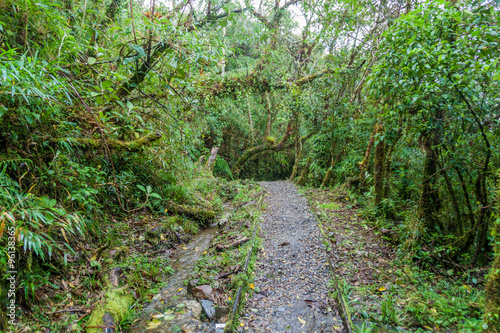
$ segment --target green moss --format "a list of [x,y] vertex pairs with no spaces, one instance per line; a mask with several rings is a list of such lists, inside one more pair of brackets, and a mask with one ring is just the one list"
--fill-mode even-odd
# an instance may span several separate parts
[[102,332],[102,328],[92,328],[104,325],[103,320],[103,316],[106,312],[111,314],[115,320],[115,322],[119,322],[124,319],[130,307],[134,300],[132,296],[127,293],[126,289],[122,288],[109,288],[105,295],[105,300],[103,305],[98,304],[92,313],[87,324],[88,329],[85,331],[88,333],[98,333]]
[[334,202],[329,202],[331,203],[327,203],[318,205],[320,208],[327,209],[338,210],[341,206],[341,205]]

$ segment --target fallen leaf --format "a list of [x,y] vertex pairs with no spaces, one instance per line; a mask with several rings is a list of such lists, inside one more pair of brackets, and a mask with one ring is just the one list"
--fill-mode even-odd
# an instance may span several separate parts
[[164,320],[166,321],[170,321],[174,319],[175,319],[175,315],[173,314],[167,314],[169,315],[165,315]]
[[158,320],[159,319],[154,319],[153,321],[149,322],[147,328],[148,330],[156,328],[161,325],[162,321]]

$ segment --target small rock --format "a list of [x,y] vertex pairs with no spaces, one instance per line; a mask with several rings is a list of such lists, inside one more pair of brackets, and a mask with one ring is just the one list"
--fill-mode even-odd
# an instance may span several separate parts
[[218,321],[222,323],[226,323],[229,318],[229,309],[224,307],[216,307],[215,309],[215,313],[217,320]]
[[223,227],[224,226],[229,222],[229,219],[225,217],[225,218],[220,219],[218,222],[219,226]]
[[194,279],[190,281],[189,282],[187,286],[187,291],[190,295],[191,293],[192,295],[193,287],[194,289],[199,281],[199,279]]
[[185,304],[186,312],[189,311],[191,312],[191,316],[195,319],[199,319],[201,315],[202,309],[201,305],[197,302],[193,300],[189,300],[191,301],[186,301]]
[[215,315],[216,310],[215,312],[214,304],[212,301],[208,300],[201,300],[199,301],[202,307],[203,311],[207,316],[211,321],[214,317]]
[[208,285],[200,285],[202,286],[197,286],[192,288],[191,293],[194,297],[198,299],[198,300],[203,299],[214,301],[212,292],[212,288]]

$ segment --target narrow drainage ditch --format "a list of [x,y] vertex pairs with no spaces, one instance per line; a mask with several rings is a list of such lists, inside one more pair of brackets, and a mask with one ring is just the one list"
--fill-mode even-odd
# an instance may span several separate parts
[[131,329],[131,332],[138,333],[147,333],[192,331],[199,328],[204,324],[199,321],[201,311],[201,305],[189,295],[183,281],[189,280],[193,272],[194,268],[204,251],[208,249],[218,229],[217,224],[196,234],[188,245],[178,247],[175,257],[170,265],[174,270],[174,274],[168,277],[169,282],[167,287],[154,297],[149,305],[146,306],[139,319]]

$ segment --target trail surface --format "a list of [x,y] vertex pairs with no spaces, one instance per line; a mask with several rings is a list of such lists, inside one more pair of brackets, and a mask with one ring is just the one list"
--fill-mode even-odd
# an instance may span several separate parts
[[287,182],[262,182],[261,185],[269,194],[266,200],[266,207],[261,225],[261,236],[263,240],[263,249],[257,262],[255,286],[258,291],[247,303],[242,312],[242,321],[246,326],[239,331],[256,332],[331,332],[343,326],[333,303],[328,296],[328,281],[330,277],[326,265],[326,257],[315,217],[311,213],[306,199],[298,193],[294,184]]

